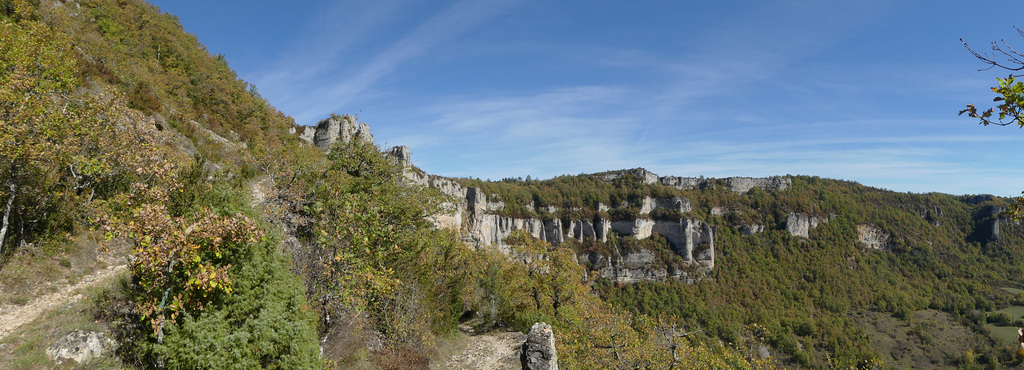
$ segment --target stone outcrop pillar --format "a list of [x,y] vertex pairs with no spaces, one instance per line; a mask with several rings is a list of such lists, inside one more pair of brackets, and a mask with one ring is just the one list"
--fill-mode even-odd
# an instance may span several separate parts
[[535,323],[531,328],[522,346],[520,358],[523,369],[536,370],[558,370],[558,361],[553,332],[549,324],[543,323]]

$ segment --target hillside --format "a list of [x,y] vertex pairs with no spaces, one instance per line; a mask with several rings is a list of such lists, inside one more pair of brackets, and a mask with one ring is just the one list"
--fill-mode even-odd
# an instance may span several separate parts
[[[438,368],[450,363],[510,363],[516,342],[537,323],[549,323],[562,368],[820,368],[1017,366],[1016,343],[1003,337],[1019,323],[1024,300],[1024,229],[1002,213],[1013,201],[997,197],[898,193],[849,182],[805,176],[718,179],[661,176],[639,168],[536,180],[483,181],[432,176],[415,167],[407,147],[378,148],[368,125],[351,116],[331,114],[316,127],[298,126],[232,71],[222,56],[212,54],[172,16],[140,0],[0,0],[0,314],[24,318],[0,327],[0,368],[64,367],[46,356],[46,348],[78,330],[101,334],[111,342],[102,358],[70,366],[126,368]],[[502,348],[501,357],[466,354],[458,347]],[[461,332],[493,335],[468,340]]]
[[[625,223],[627,228],[612,227],[610,235],[580,233],[572,227],[564,229],[564,244],[574,246],[580,260],[596,278],[595,285],[603,298],[638,315],[670,314],[683,319],[689,328],[702,328],[705,334],[731,343],[739,340],[745,324],[759,324],[767,343],[799,365],[818,367],[833,361],[863,365],[875,357],[896,368],[931,362],[934,366],[953,366],[963,361],[964,352],[993,363],[1019,363],[1014,343],[1005,343],[988,337],[997,310],[1020,305],[1022,234],[1021,226],[1002,215],[1009,200],[994,197],[896,193],[844,181],[798,176],[763,179],[735,178],[726,179],[659,177],[642,169],[536,180],[506,179],[499,182],[459,180],[473,192],[488,194],[487,204],[504,203],[489,213],[506,217],[543,220],[544,225],[589,225]],[[702,240],[710,249],[703,269],[693,270],[693,240]],[[898,340],[899,350],[878,343],[899,336],[881,331],[900,327],[921,337]],[[929,325],[963,327],[955,339],[937,335]],[[689,231],[689,241],[664,225],[709,225]],[[956,349],[931,350],[933,345],[955,341]],[[914,319],[942,312],[940,323]],[[505,221],[510,230],[523,223]],[[895,318],[877,325],[879,318]]]

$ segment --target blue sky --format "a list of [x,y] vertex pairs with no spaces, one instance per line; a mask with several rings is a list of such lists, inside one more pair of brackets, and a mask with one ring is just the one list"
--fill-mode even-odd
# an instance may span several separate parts
[[896,191],[1018,195],[1024,188],[1024,132],[1016,128],[984,127],[956,114],[967,102],[987,106],[993,94],[987,89],[1008,72],[986,70],[959,44],[961,36],[979,50],[1003,38],[1024,48],[1024,38],[1016,37],[1016,15],[1024,14],[1024,3],[1018,0],[964,1],[557,1],[523,0],[408,1],[244,1],[150,0],[162,10],[178,15],[183,25],[213,52],[225,55],[240,77],[257,85],[261,94],[299,123],[310,125],[334,112],[356,114],[371,126],[379,146],[410,145],[415,165],[438,175],[481,178],[540,177],[642,167],[662,175],[723,177],[799,174],[844,179]]

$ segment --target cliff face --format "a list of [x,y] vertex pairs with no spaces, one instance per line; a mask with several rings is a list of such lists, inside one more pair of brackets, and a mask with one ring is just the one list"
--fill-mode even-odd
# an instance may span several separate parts
[[[691,282],[701,279],[715,268],[716,242],[719,230],[711,224],[727,225],[740,235],[751,235],[764,232],[770,228],[743,214],[743,210],[727,204],[699,208],[684,196],[658,197],[645,196],[638,200],[611,205],[599,203],[589,212],[578,209],[565,210],[549,205],[514,205],[516,209],[525,209],[536,217],[512,217],[523,212],[506,212],[506,203],[495,194],[486,194],[482,189],[464,186],[457,180],[428,174],[412,166],[410,149],[403,145],[385,150],[386,155],[405,166],[404,181],[407,185],[432,187],[448,197],[442,212],[430,217],[437,227],[458,230],[468,244],[477,248],[490,248],[513,256],[513,250],[503,241],[513,232],[524,231],[536,238],[556,245],[572,241],[599,247],[579,252],[579,262],[587,265],[594,274],[619,282],[627,283],[645,280],[663,281],[671,278]],[[716,178],[659,176],[643,168],[593,174],[596,179],[608,182],[621,181],[624,177],[648,185],[664,185],[683,190],[708,190],[725,188],[734,193],[744,194],[756,188],[766,192],[786,191],[791,185],[791,179],[786,177],[751,178],[747,177]],[[368,127],[349,116],[333,116],[318,123],[315,130],[308,128],[296,134],[326,151],[336,141],[373,140]],[[808,238],[812,230],[835,216],[789,212],[785,219],[785,231],[796,237]],[[872,226],[858,225],[859,241],[869,250],[888,250],[892,248],[892,237]],[[648,244],[625,243],[629,240],[645,241],[656,235],[666,241],[669,247],[635,247]],[[997,210],[992,210],[991,239],[998,239],[1000,222]],[[942,209],[918,211],[935,226]],[[582,213],[592,215],[585,218],[574,216]]]
[[332,116],[319,122],[312,130],[307,127],[301,128],[301,132],[296,132],[302,140],[314,145],[323,150],[329,150],[331,145],[337,142],[349,142],[353,140],[362,140],[371,143],[373,142],[373,137],[367,124],[362,122],[357,123],[355,118],[349,115],[342,116]]
[[820,218],[802,213],[790,213],[787,218],[786,223],[786,229],[791,235],[805,238],[809,238],[809,231],[824,223],[829,221],[829,217],[824,217]]
[[[716,179],[712,178],[699,177],[695,178],[689,177],[659,176],[642,168],[608,172],[597,175],[603,180],[610,181],[628,175],[637,176],[645,185],[651,185],[656,183],[681,189],[699,189],[714,186]],[[775,177],[762,178],[740,177],[730,177],[721,179],[730,190],[737,193],[745,193],[754,188],[761,188],[766,191],[780,191],[788,189],[792,182],[788,177]]]

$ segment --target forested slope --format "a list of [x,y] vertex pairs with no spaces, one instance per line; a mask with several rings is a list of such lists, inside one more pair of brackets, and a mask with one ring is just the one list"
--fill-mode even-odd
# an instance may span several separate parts
[[[445,199],[434,190],[401,185],[402,168],[370,142],[337,143],[328,154],[292,135],[293,123],[232,72],[223,57],[212,55],[171,16],[140,0],[27,1],[0,0],[0,175],[3,221],[0,236],[0,289],[31,295],[48,277],[31,273],[76,267],[76,255],[125,252],[129,273],[123,280],[92,295],[82,312],[89,327],[102,327],[121,345],[106,361],[124,367],[422,368],[436,361],[436,347],[455,335],[459,320],[476,317],[483,331],[502,326],[523,330],[539,320],[554,326],[562,365],[567,368],[768,366],[738,348],[711,341],[691,342],[674,334],[678,327],[674,318],[634,315],[601,301],[592,291],[571,250],[522,237],[509,241],[532,259],[514,260],[491,251],[466,247],[457,232],[434,229],[426,220]],[[53,341],[73,327],[42,333],[17,332],[1,340],[5,367],[49,367],[38,341]]]
[[[595,286],[603,298],[636,314],[677,316],[690,330],[702,329],[704,335],[731,343],[741,340],[747,326],[757,324],[765,340],[796,364],[815,367],[832,363],[866,365],[876,358],[898,366],[931,359],[895,357],[885,349],[873,347],[869,328],[861,322],[864,315],[884,315],[901,320],[906,327],[914,327],[914,313],[935,310],[950,314],[952,324],[964,326],[976,333],[958,348],[947,348],[935,365],[951,366],[964,362],[964,353],[971,352],[970,361],[1019,364],[1014,347],[989,338],[985,324],[995,321],[996,310],[1024,303],[1024,297],[1011,293],[1024,284],[1024,234],[1017,222],[1002,214],[1012,201],[990,196],[963,196],[899,193],[844,181],[802,176],[788,177],[790,184],[783,189],[737,191],[722,179],[700,179],[702,186],[669,186],[638,175],[650,173],[642,170],[615,171],[622,176],[607,177],[608,173],[559,177],[549,180],[505,179],[497,182],[463,179],[462,183],[476,188],[507,204],[502,212],[520,217],[563,218],[563,224],[571,219],[634,217],[698,219],[715,227],[715,267],[703,280],[690,284],[674,280],[623,284],[612,279],[596,279]],[[602,243],[588,239],[567,241],[582,255],[601,252],[613,260],[635,248],[653,249],[656,255],[673,254],[663,237],[656,235],[643,240],[617,239]],[[691,206],[687,213],[655,211],[644,217],[639,210],[645,199],[685,199]],[[815,228],[812,224],[805,238],[793,229],[793,221],[803,215],[821,221]],[[903,345],[928,349],[933,341],[922,339]]]

